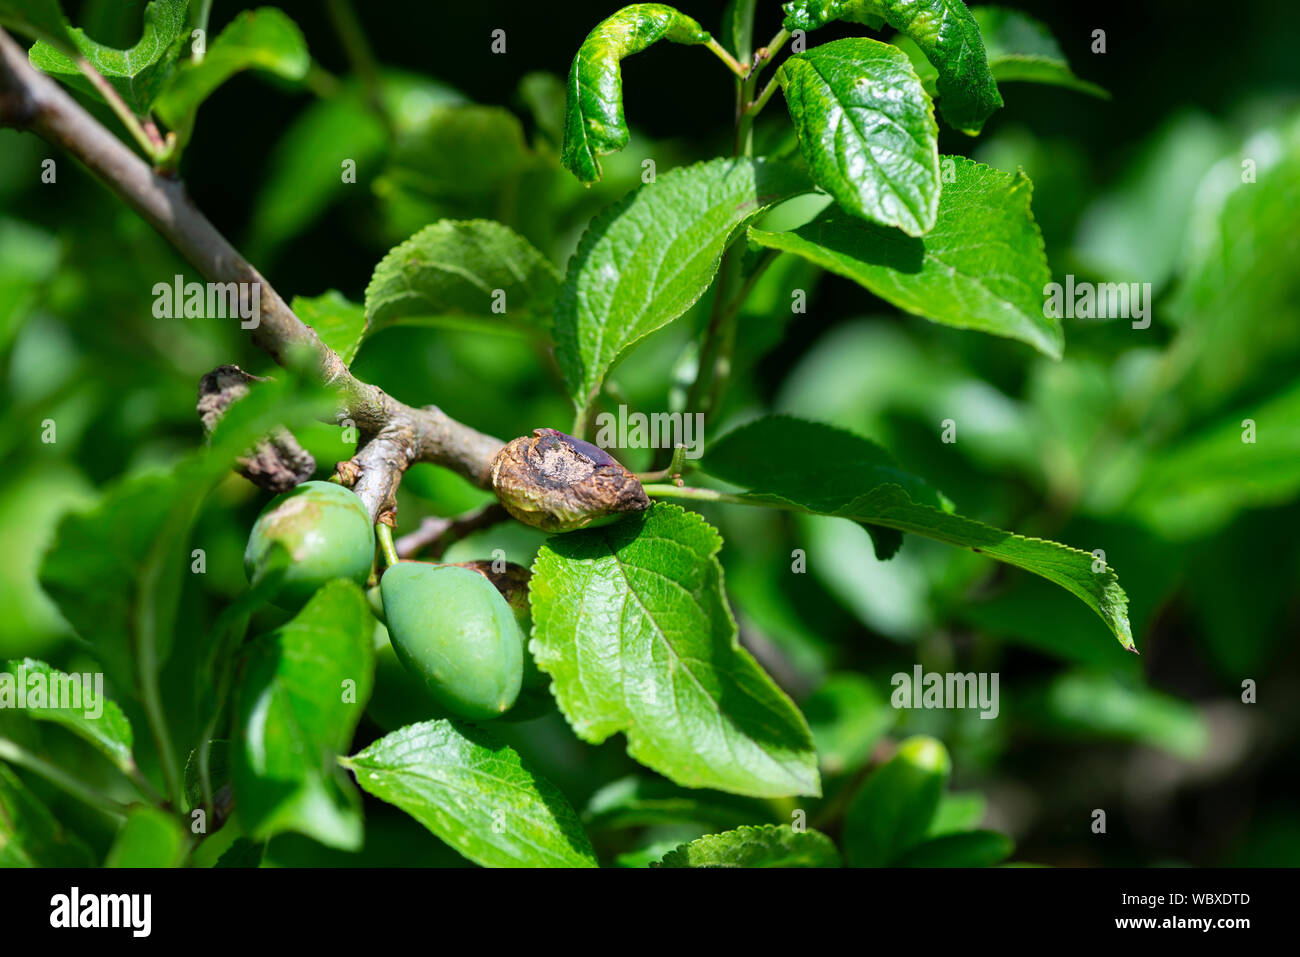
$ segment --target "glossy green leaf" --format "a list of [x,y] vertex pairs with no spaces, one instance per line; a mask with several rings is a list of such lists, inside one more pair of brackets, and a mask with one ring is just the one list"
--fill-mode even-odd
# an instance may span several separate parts
[[534,773],[515,751],[481,728],[436,719],[412,725],[388,735],[343,762],[352,769],[361,788],[403,810],[468,859],[486,867],[595,867],[596,859],[571,804],[552,783]]
[[937,135],[932,106],[906,56],[894,46],[865,38],[849,38],[818,46],[785,60],[777,72],[804,158],[815,181],[855,216],[900,229],[912,236],[924,235],[935,225],[941,190]]
[[316,297],[295,296],[291,304],[294,313],[315,331],[324,343],[338,354],[346,364],[350,364],[360,349],[366,328],[366,315],[364,306],[350,301],[337,290],[330,290]]
[[94,863],[90,850],[80,839],[66,831],[36,795],[32,793],[7,764],[0,762],[0,868],[19,867],[89,867]]
[[746,826],[730,831],[703,837],[680,846],[663,857],[657,866],[667,868],[743,868],[840,867],[840,856],[834,845],[826,835],[814,830],[795,831],[790,825],[769,824],[760,826]]
[[918,736],[903,740],[894,757],[873,772],[851,803],[845,817],[844,846],[849,865],[856,867],[876,867],[890,864],[906,851],[923,840],[951,773],[951,761],[942,743],[930,737]]
[[561,156],[563,164],[585,184],[597,182],[602,176],[598,157],[621,149],[628,144],[629,133],[624,116],[620,62],[623,58],[642,51],[660,40],[689,45],[707,43],[711,37],[695,20],[664,4],[646,3],[626,6],[596,26],[587,36],[573,60],[569,74],[564,141]]
[[817,29],[835,20],[865,25],[877,30],[884,26],[884,18],[872,11],[874,5],[872,0],[795,0],[781,5],[785,13],[784,26],[788,31],[801,30],[807,32]]
[[1014,849],[1014,842],[1004,834],[985,830],[978,830],[949,834],[929,839],[913,847],[896,860],[894,866],[905,867],[954,867],[969,868],[992,867],[1009,857]]
[[748,238],[762,246],[799,255],[837,274],[852,279],[903,310],[955,328],[971,329],[1020,340],[1057,359],[1062,354],[1063,336],[1059,320],[1044,315],[1044,288],[1051,280],[1043,240],[1031,210],[1032,183],[1021,173],[1011,175],[960,157],[944,157],[954,174],[943,188],[935,227],[919,240],[866,222],[833,208],[807,224],[787,233],[750,228]]
[[279,9],[268,7],[240,12],[210,43],[201,61],[187,60],[175,71],[156,104],[157,113],[173,128],[187,129],[200,105],[219,87],[236,74],[245,70],[261,71],[291,82],[301,81],[310,69],[311,61],[303,35],[295,23]]
[[961,0],[796,0],[785,5],[787,29],[815,29],[835,19],[877,26],[883,21],[910,38],[937,70],[941,112],[950,126],[972,135],[979,132],[990,115],[1003,104],[991,71],[977,20]]
[[[4,702],[7,690],[16,691],[18,683],[25,682],[29,690],[34,684],[45,690],[39,703],[28,693],[23,710],[19,712],[34,720],[46,721],[60,725],[91,744],[124,772],[134,771],[132,727],[119,706],[104,694],[102,684],[96,689],[94,679],[87,675],[66,673],[53,669],[46,663],[29,658],[8,661],[0,671],[0,702]],[[55,702],[72,703],[73,707],[54,707]]]
[[549,329],[560,282],[559,273],[551,263],[525,239],[501,223],[479,220],[463,222],[444,220],[428,226],[389,252],[376,267],[365,294],[366,337],[394,325],[424,325],[473,321],[500,328],[511,326],[535,332]]
[[[154,0],[144,9],[142,38],[129,49],[117,49],[103,45],[91,39],[79,28],[71,28],[69,35],[78,52],[111,84],[131,110],[139,116],[147,115],[172,73],[187,37],[187,0]],[[37,42],[28,53],[32,65],[82,91],[98,96],[90,82],[80,73],[73,58],[44,42]]]
[[108,868],[173,868],[181,866],[189,850],[189,836],[180,821],[173,815],[151,807],[141,806],[132,810],[110,849],[104,865]]
[[723,594],[722,571],[716,557],[722,538],[698,514],[660,503],[643,515],[608,526],[551,537],[539,553],[530,583],[534,628],[531,649],[539,668],[551,676],[553,694],[579,738],[597,744],[620,730],[627,735],[629,755],[679,784],[765,797],[820,793],[815,754],[807,725],[798,709],[738,643],[735,623]]
[[917,481],[903,473],[892,474],[886,454],[870,441],[831,427],[782,416],[760,419],[726,434],[707,449],[701,464],[710,474],[750,491],[746,498],[756,504],[768,503],[913,533],[973,550],[1040,575],[1071,592],[1101,617],[1126,650],[1134,647],[1127,615],[1128,600],[1113,570],[1088,553],[1046,540],[1015,535],[960,516],[918,498]]
[[347,748],[370,693],[373,679],[372,614],[362,591],[352,582],[336,581],[324,586],[292,620],[251,645],[235,699],[236,739],[231,768],[237,818],[245,834],[258,839],[287,831],[301,832],[331,847],[356,850],[363,843],[359,798],[338,770],[335,759]]
[[0,0],[0,25],[59,48],[72,50],[72,43],[68,33],[69,25],[58,0]]
[[716,159],[665,173],[604,211],[592,221],[568,267],[555,312],[556,355],[574,403],[583,409],[610,369],[633,344],[680,316],[704,294],[715,276],[723,251],[736,232],[768,207],[813,187],[801,172],[764,159]]

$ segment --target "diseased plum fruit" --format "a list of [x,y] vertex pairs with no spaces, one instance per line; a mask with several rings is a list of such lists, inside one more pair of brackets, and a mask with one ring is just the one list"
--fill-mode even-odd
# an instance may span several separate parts
[[375,535],[367,510],[359,497],[349,489],[330,482],[310,481],[274,498],[261,513],[251,530],[245,553],[245,570],[250,582],[256,585],[266,574],[278,574],[283,565],[283,579],[272,600],[276,605],[291,610],[300,609],[325,582],[341,577],[363,585],[370,573],[375,547]]

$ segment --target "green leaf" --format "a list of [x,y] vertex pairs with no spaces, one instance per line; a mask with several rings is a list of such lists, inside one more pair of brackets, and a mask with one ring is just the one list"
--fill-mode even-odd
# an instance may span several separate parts
[[1205,718],[1194,705],[1144,686],[1137,681],[1094,670],[1061,673],[1042,685],[1019,696],[1012,710],[1017,721],[1046,736],[1058,736],[1067,740],[1105,739],[1134,742],[1161,749],[1187,761],[1203,760],[1210,742],[1210,732]]
[[531,198],[524,176],[545,164],[528,146],[520,120],[511,112],[501,108],[441,102],[407,129],[400,131],[383,174],[374,184],[374,192],[384,204],[389,233],[406,237],[438,219],[501,218],[518,209],[521,196]]
[[724,47],[730,51],[743,66],[752,62],[754,50],[754,22],[757,0],[729,0],[723,16],[721,35],[721,41]]
[[544,71],[534,71],[523,75],[518,86],[518,96],[528,110],[537,131],[557,147],[562,143],[564,130],[566,89],[563,79],[555,74]]
[[[38,704],[28,695],[24,709],[20,712],[34,720],[47,721],[60,725],[88,742],[107,757],[121,770],[128,773],[135,770],[132,727],[119,706],[104,695],[101,680],[98,689],[88,675],[69,674],[53,669],[44,662],[27,658],[8,661],[0,673],[0,702],[4,701],[5,675],[12,675],[15,685],[26,681],[30,690],[32,677],[39,676],[38,684],[46,690],[44,700]],[[52,701],[73,702],[75,707],[52,707]]]
[[819,46],[785,60],[777,72],[803,154],[815,182],[834,197],[841,207],[859,217],[900,229],[912,236],[924,235],[935,225],[941,190],[937,137],[932,105],[906,56],[891,45],[864,38],[848,38]]
[[264,843],[257,842],[241,837],[236,840],[220,857],[213,866],[219,868],[256,868],[260,867],[266,847]]
[[79,839],[64,829],[35,794],[31,792],[6,763],[0,762],[0,868],[17,867],[90,867],[94,862],[90,849]]
[[873,773],[852,801],[845,817],[844,844],[849,864],[855,867],[873,867],[889,865],[910,848],[923,840],[952,770],[950,759],[942,743],[930,737],[916,736],[902,742],[893,758]]
[[985,816],[987,809],[987,800],[980,792],[951,792],[943,795],[927,830],[928,837],[937,837],[953,833],[966,832],[976,829]]
[[471,861],[486,867],[597,867],[592,848],[569,802],[553,784],[533,772],[517,753],[483,729],[436,719],[409,726],[388,735],[342,763],[352,769],[362,789],[403,810]]
[[175,616],[183,574],[188,574],[186,536],[207,485],[187,486],[174,474],[148,474],[129,479],[112,488],[93,510],[68,514],[59,525],[55,546],[47,556],[40,573],[42,586],[97,656],[117,688],[139,693],[135,668],[138,637],[145,627],[155,633],[159,662],[165,662],[172,644],[171,624]]
[[728,868],[840,867],[840,856],[834,845],[826,835],[814,830],[796,831],[789,825],[768,824],[760,826],[747,826],[718,834],[706,836],[682,845],[670,852],[655,866],[669,868]]
[[58,0],[0,0],[0,24],[58,48],[72,50],[72,42],[68,35],[69,25]]
[[1134,649],[1127,613],[1127,598],[1113,570],[1103,564],[1099,572],[1093,555],[1047,540],[1022,537],[957,515],[918,498],[917,481],[901,474],[892,478],[882,450],[867,440],[831,427],[783,416],[759,419],[720,438],[707,451],[701,463],[708,473],[750,491],[744,498],[756,504],[771,504],[914,533],[973,550],[1041,576],[1071,592],[1101,617],[1127,650]]
[[551,263],[525,239],[501,223],[482,220],[462,222],[445,220],[432,224],[390,251],[376,267],[365,294],[365,337],[394,325],[428,325],[474,321],[498,328],[511,326],[536,332],[549,329],[560,282],[559,273]]
[[1014,849],[1014,842],[1004,834],[985,830],[977,830],[939,836],[923,842],[912,848],[895,861],[895,867],[956,867],[969,868],[992,867],[1009,857]]
[[621,149],[628,144],[629,133],[624,116],[620,63],[623,58],[642,51],[663,38],[675,43],[691,45],[709,42],[710,36],[695,20],[664,4],[647,3],[628,5],[600,23],[587,36],[573,60],[569,74],[564,141],[561,156],[564,166],[586,185],[599,181],[602,174],[598,157]]
[[151,807],[139,806],[132,810],[110,849],[104,865],[108,868],[174,868],[182,865],[189,850],[189,837],[181,823],[173,815]]
[[788,31],[801,30],[807,32],[817,29],[835,20],[862,24],[878,30],[885,25],[883,17],[872,12],[873,3],[869,0],[795,0],[782,5],[786,14],[784,25]]
[[315,330],[325,344],[339,354],[346,364],[351,364],[361,346],[366,326],[366,314],[363,306],[352,302],[336,290],[330,290],[318,296],[314,297],[295,296],[290,306],[296,315]]
[[[1283,504],[1294,500],[1300,485],[1300,383],[1294,383],[1271,395],[1266,395],[1156,450],[1145,464],[1138,486],[1125,506],[1126,511],[1173,541],[1187,541],[1219,530],[1243,509]],[[1252,422],[1254,441],[1246,441],[1245,422]]]
[[[370,199],[369,193],[361,194],[377,175],[378,166],[390,143],[387,131],[360,84],[352,83],[344,85],[334,96],[311,103],[297,114],[271,149],[266,170],[254,204],[249,247],[249,260],[261,263],[289,239],[301,232],[332,204],[349,197],[363,203]],[[454,91],[426,79],[384,76],[380,96],[399,124],[424,119],[430,110],[461,99]],[[349,183],[342,174],[349,168],[346,164],[355,164],[356,182]]]
[[797,0],[785,5],[787,29],[815,29],[833,20],[843,20],[877,26],[882,20],[911,39],[937,70],[941,112],[948,123],[958,130],[973,135],[979,132],[990,115],[1003,104],[991,71],[977,21],[961,0]]
[[[238,456],[278,424],[289,428],[330,412],[336,404],[322,389],[299,397],[288,379],[263,383],[228,410],[219,424],[208,449],[173,462],[168,469],[133,475],[110,487],[92,508],[67,514],[60,523],[54,545],[46,555],[40,571],[40,583],[105,668],[119,693],[138,693],[138,664],[164,665],[170,655],[181,587],[192,563],[190,536],[193,520],[209,489],[224,477]],[[138,660],[137,650],[147,646],[151,652]]]
[[593,220],[569,264],[555,313],[556,355],[571,396],[581,410],[620,357],[639,340],[679,317],[704,294],[716,274],[723,251],[737,231],[771,205],[813,188],[801,172],[770,160],[718,159],[665,173],[607,209]]
[[1152,283],[1152,293],[1159,293],[1170,279],[1188,239],[1190,221],[1202,178],[1225,152],[1225,137],[1216,122],[1201,112],[1180,111],[1147,136],[1139,158],[1128,165],[1117,185],[1093,199],[1078,221],[1071,257],[1088,271],[1112,281]]
[[363,593],[354,583],[340,580],[323,586],[295,618],[252,645],[235,700],[236,737],[231,770],[237,817],[244,832],[257,840],[290,830],[302,833],[332,847],[355,850],[363,844],[359,798],[337,769],[336,758],[347,748],[370,693],[373,679],[372,614]]
[[17,219],[0,216],[0,347],[7,347],[39,299],[43,287],[55,275],[62,256],[61,244],[54,234]]
[[971,9],[980,30],[992,75],[997,82],[1030,82],[1059,86],[1108,100],[1111,96],[1104,88],[1079,78],[1072,71],[1065,56],[1045,24],[1019,11],[995,6],[978,6]]
[[759,824],[769,822],[773,816],[770,809],[758,800],[717,792],[693,791],[676,786],[663,779],[632,775],[611,782],[592,795],[583,814],[583,820],[589,827],[607,829],[692,824],[728,828],[746,824]]
[[539,668],[552,676],[552,692],[579,738],[597,744],[620,730],[627,734],[629,755],[679,784],[763,797],[820,793],[811,735],[799,710],[738,643],[736,626],[723,594],[722,569],[716,558],[722,539],[698,514],[660,503],[642,515],[613,525],[551,537],[537,555],[530,586],[534,627],[531,648]]
[[[210,785],[214,792],[230,780],[231,745],[230,741],[223,739],[212,739],[209,744],[209,767]],[[189,808],[203,807],[202,779],[199,764],[199,753],[196,749],[189,754],[184,773],[184,789]]]
[[305,40],[297,25],[280,10],[270,7],[244,11],[237,15],[210,44],[202,60],[184,62],[173,75],[156,103],[157,113],[173,129],[184,129],[187,135],[195,113],[204,100],[235,74],[248,69],[262,71],[292,82],[302,81],[312,65]]
[[1059,320],[1044,315],[1044,288],[1051,280],[1042,238],[1031,209],[1032,184],[1023,173],[1009,174],[960,157],[944,157],[944,165],[953,164],[954,176],[943,187],[936,224],[929,234],[919,239],[904,236],[831,208],[808,224],[786,233],[749,228],[749,239],[762,246],[799,255],[839,275],[854,280],[901,309],[956,328],[972,329],[1023,341],[1055,359],[1062,355],[1063,337]]
[[[78,52],[109,82],[136,116],[146,116],[171,75],[187,35],[187,0],[154,0],[144,9],[142,38],[130,49],[117,49],[103,45],[91,39],[79,28],[70,28],[69,35]],[[45,42],[37,42],[28,53],[32,65],[77,89],[98,97],[97,91],[78,69],[74,59]]]
[[896,724],[898,713],[867,679],[857,674],[847,673],[831,676],[801,704],[808,720],[823,770],[831,774],[839,774],[864,766],[877,742]]

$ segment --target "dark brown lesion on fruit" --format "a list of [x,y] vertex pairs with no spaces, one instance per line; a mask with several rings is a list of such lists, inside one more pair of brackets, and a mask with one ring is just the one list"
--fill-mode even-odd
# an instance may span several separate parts
[[[315,472],[316,464],[312,455],[302,448],[287,429],[278,427],[237,459],[236,470],[258,486],[276,494],[285,492],[310,478]],[[197,409],[206,434],[210,437],[221,418],[233,404],[248,395],[254,382],[270,381],[265,377],[249,374],[236,365],[223,365],[204,375],[199,384]]]
[[605,451],[592,444],[549,428],[543,428],[509,442],[493,460],[491,475],[493,488],[505,509],[520,522],[548,531],[562,532],[605,523],[623,515],[643,511],[651,505],[638,479]]

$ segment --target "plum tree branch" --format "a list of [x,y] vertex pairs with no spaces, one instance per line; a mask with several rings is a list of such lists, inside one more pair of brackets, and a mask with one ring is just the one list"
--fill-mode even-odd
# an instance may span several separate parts
[[253,343],[284,368],[313,367],[323,382],[340,394],[337,422],[355,424],[363,440],[347,471],[374,518],[392,511],[394,494],[403,470],[412,462],[425,461],[448,467],[481,487],[491,488],[490,463],[504,443],[454,420],[435,407],[414,408],[397,401],[378,387],[355,379],[343,361],[292,310],[265,278],[244,259],[189,198],[179,178],[156,171],[49,79],[32,68],[22,47],[0,29],[0,125],[27,130],[69,153],[171,243],[210,282],[239,283],[242,290],[258,287],[260,317],[251,334]]

